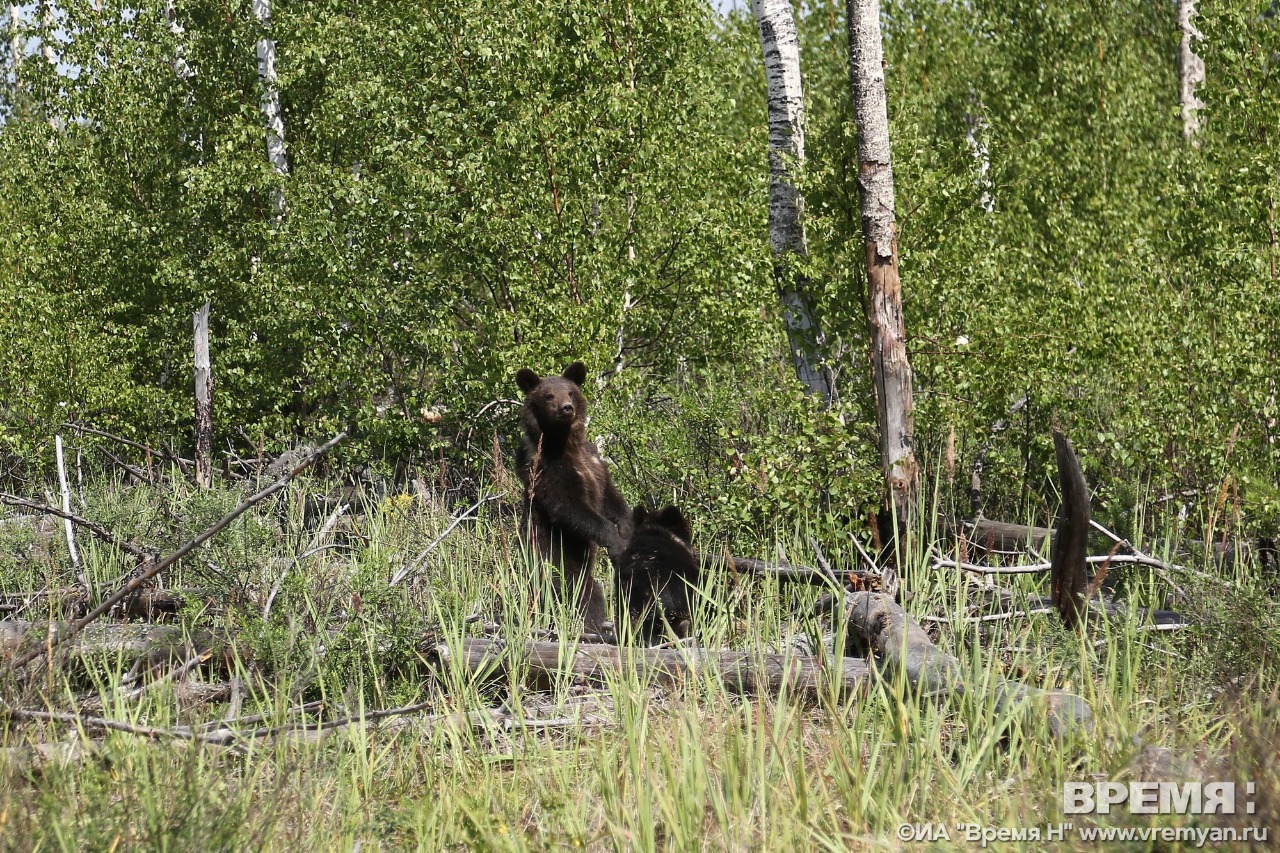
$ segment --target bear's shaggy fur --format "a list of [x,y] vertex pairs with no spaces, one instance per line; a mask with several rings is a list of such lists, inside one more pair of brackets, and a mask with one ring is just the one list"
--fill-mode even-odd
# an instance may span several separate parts
[[618,562],[617,583],[617,610],[619,619],[629,616],[636,638],[648,644],[662,635],[665,622],[679,638],[691,634],[693,602],[700,575],[700,559],[691,547],[692,533],[688,523],[676,506],[668,506],[653,516],[641,505],[633,513],[633,531],[630,543]]
[[605,633],[607,616],[604,592],[591,574],[598,545],[617,555],[623,551],[631,533],[629,506],[612,483],[606,466],[585,434],[586,402],[581,389],[587,371],[581,362],[572,363],[558,376],[540,377],[530,369],[519,370],[515,380],[525,396],[522,414],[523,435],[517,454],[518,473],[525,489],[521,531],[543,561],[560,567],[559,575],[553,574],[553,586],[558,590],[578,591],[577,609],[584,617],[587,632]]

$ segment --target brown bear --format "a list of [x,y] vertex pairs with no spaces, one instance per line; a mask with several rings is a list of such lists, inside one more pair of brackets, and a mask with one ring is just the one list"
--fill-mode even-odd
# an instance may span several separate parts
[[522,413],[523,436],[517,454],[518,473],[526,491],[521,520],[522,534],[543,561],[561,567],[562,578],[553,574],[553,587],[578,592],[577,609],[584,617],[587,632],[606,633],[606,595],[591,574],[598,545],[605,547],[615,556],[621,553],[630,535],[630,507],[612,483],[607,468],[585,433],[587,405],[581,389],[587,370],[581,362],[573,362],[558,376],[540,377],[530,369],[520,369],[515,378],[525,397]]
[[670,505],[653,516],[642,506],[636,507],[632,518],[633,530],[630,542],[618,562],[617,579],[617,611],[619,620],[629,616],[634,637],[644,643],[651,643],[663,634],[664,623],[679,637],[687,637],[691,633],[693,604],[700,575],[700,559],[691,546],[691,527],[678,508]]

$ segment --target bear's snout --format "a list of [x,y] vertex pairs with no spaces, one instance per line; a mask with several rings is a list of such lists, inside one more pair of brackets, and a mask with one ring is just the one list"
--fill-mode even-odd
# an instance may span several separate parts
[[562,417],[566,419],[571,419],[575,412],[575,408],[572,402],[565,402],[561,404],[559,411]]

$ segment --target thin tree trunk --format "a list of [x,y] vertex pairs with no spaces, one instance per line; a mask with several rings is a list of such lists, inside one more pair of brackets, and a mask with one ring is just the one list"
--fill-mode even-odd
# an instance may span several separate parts
[[[263,87],[262,108],[266,123],[266,145],[268,160],[278,174],[286,175],[289,169],[285,149],[285,128],[279,94],[277,74],[275,68],[276,42],[264,33],[256,45],[259,77]],[[271,0],[253,0],[253,12],[264,28],[269,26],[271,18]],[[277,214],[283,215],[285,208],[285,199],[282,191],[277,191],[275,198]]]
[[212,399],[213,381],[210,358],[208,325],[210,302],[206,302],[193,316],[194,336],[195,401],[195,446],[196,480],[200,488],[207,489],[212,485]]
[[[61,501],[63,512],[69,516],[71,512],[70,487],[65,466],[63,442],[60,433],[55,438],[55,454],[59,480]],[[90,593],[91,589],[88,577],[82,565],[74,537],[74,529],[73,524],[69,518],[64,518],[65,533],[70,560],[86,594]]]
[[868,284],[868,304],[873,381],[876,394],[882,468],[886,484],[887,507],[895,509],[900,527],[915,504],[919,470],[914,456],[912,374],[906,351],[896,230],[894,188],[891,161],[883,55],[878,0],[847,0],[851,86],[858,130],[859,192]]
[[1177,21],[1181,36],[1178,57],[1178,66],[1180,90],[1180,101],[1183,124],[1183,139],[1194,144],[1199,128],[1199,120],[1197,112],[1205,104],[1196,96],[1196,89],[1205,79],[1206,70],[1203,60],[1196,54],[1194,42],[1202,40],[1203,36],[1193,23],[1197,13],[1195,0],[1178,0],[1177,11]]
[[768,94],[770,184],[769,228],[770,244],[775,261],[774,276],[783,310],[788,339],[797,375],[812,393],[822,394],[829,403],[834,395],[832,374],[819,366],[825,341],[812,309],[807,292],[807,282],[798,268],[798,261],[807,255],[807,244],[803,221],[803,198],[796,184],[804,162],[803,96],[799,60],[798,37],[790,0],[752,0],[763,52]]
[[21,33],[22,23],[20,5],[11,2],[8,7],[9,13],[9,21],[8,25],[11,59],[11,68],[15,83],[15,87],[20,87],[21,83],[19,75],[19,69],[22,61],[23,53]]
[[41,53],[45,60],[52,65],[57,65],[57,56],[53,44],[52,35],[55,29],[55,21],[53,5],[49,0],[44,0],[41,4],[41,20],[40,24],[41,30],[40,36],[41,46]]

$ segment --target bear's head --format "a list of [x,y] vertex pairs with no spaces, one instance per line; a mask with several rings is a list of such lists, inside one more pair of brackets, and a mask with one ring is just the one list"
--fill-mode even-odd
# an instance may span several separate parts
[[587,408],[581,387],[586,378],[586,368],[582,362],[576,361],[566,367],[561,376],[540,377],[530,369],[521,369],[516,376],[517,385],[525,395],[524,409],[526,422],[544,432],[560,432],[568,430],[584,422]]
[[633,524],[636,531],[647,525],[664,529],[686,544],[691,544],[692,540],[691,526],[677,507],[673,505],[669,505],[656,514],[650,515],[643,505],[639,505],[634,508],[633,515]]

